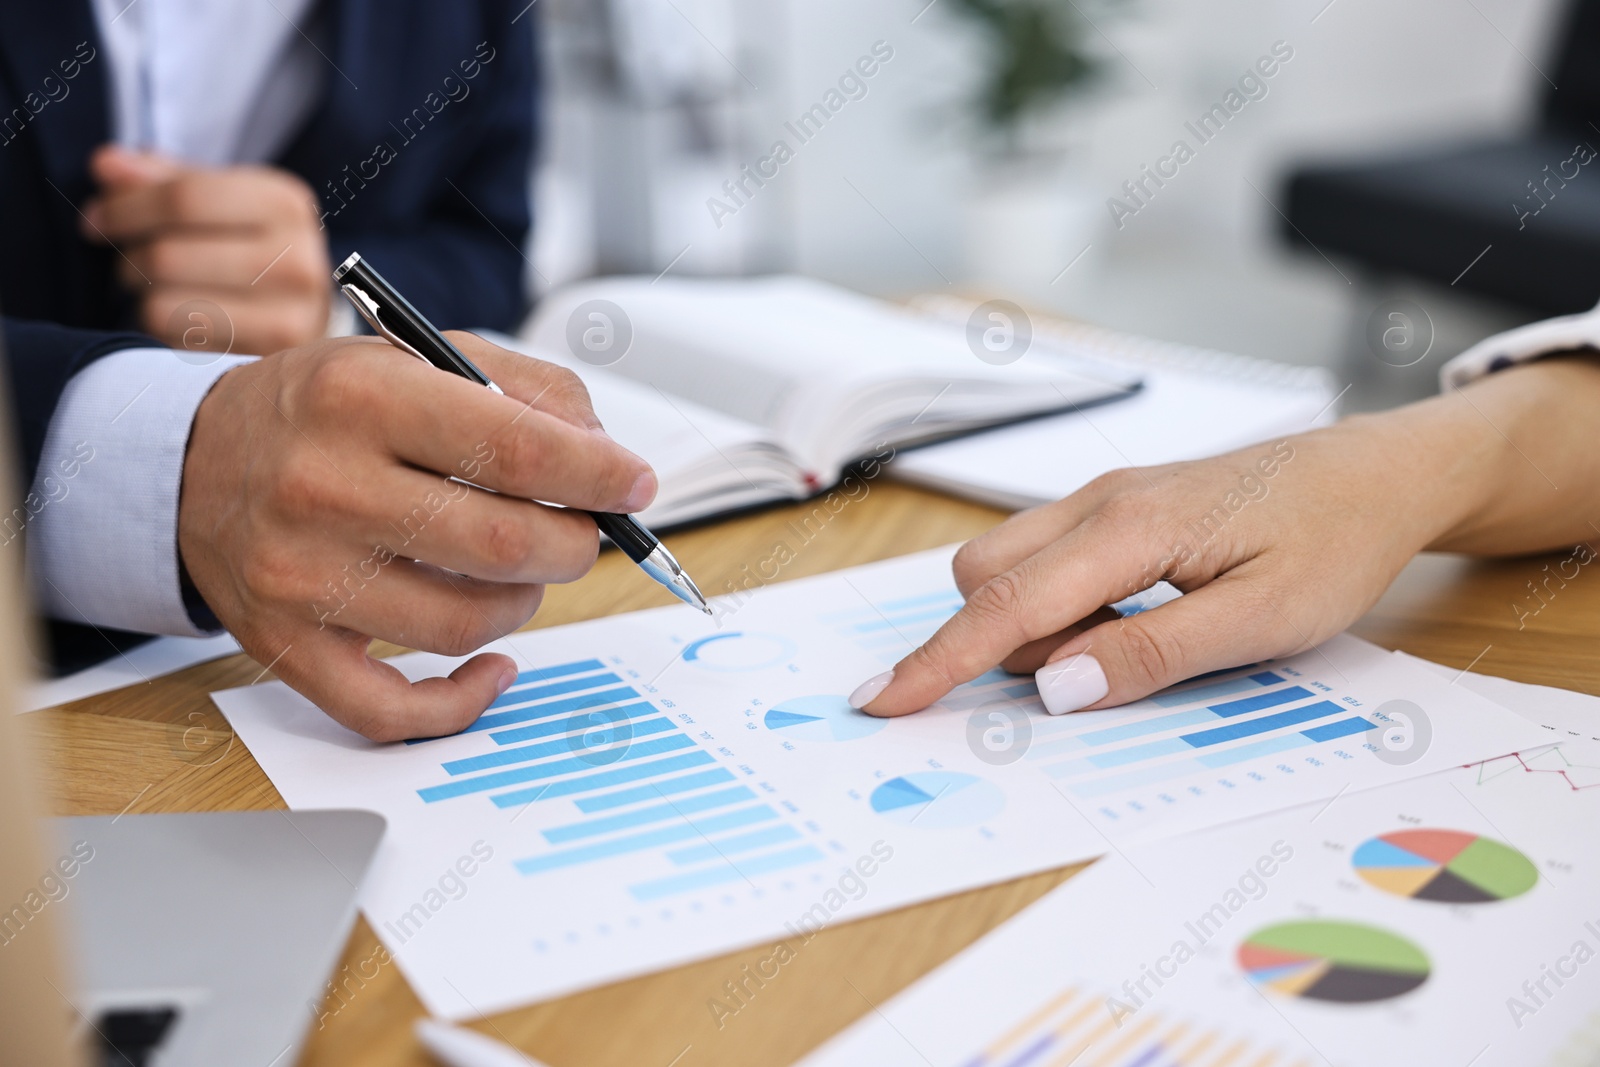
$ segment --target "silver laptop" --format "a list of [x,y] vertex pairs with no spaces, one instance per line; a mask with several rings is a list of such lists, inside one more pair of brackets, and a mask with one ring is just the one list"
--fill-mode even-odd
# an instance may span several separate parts
[[93,1029],[86,1044],[100,1049],[98,1062],[119,1067],[212,1067],[221,1063],[291,1066],[316,1015],[355,918],[357,890],[384,831],[383,818],[363,811],[247,812],[61,818],[52,820],[63,856],[88,857],[70,880],[70,945],[76,968],[78,1013]]

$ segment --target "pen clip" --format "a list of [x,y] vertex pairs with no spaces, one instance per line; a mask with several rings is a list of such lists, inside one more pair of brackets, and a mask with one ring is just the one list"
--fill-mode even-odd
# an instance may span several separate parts
[[357,311],[375,332],[397,347],[428,363],[421,352],[395,334],[381,321],[379,305],[364,291],[353,283],[345,283],[340,286],[341,291],[354,306]]
[[[395,346],[432,366],[432,362],[412,345],[397,335],[382,322],[379,313],[381,308],[369,295],[356,284],[347,282],[340,285],[340,290],[374,331]],[[484,384],[492,391],[500,395],[505,395],[503,390],[493,381],[485,377]]]

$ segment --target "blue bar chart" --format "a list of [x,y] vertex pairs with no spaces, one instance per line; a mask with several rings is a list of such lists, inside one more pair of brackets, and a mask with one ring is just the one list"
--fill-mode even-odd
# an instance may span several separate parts
[[963,598],[953,586],[942,591],[914,596],[894,598],[856,608],[845,609],[820,615],[818,621],[849,642],[872,654],[882,662],[892,664],[929,637],[963,605]]
[[939,707],[960,711],[968,711],[996,701],[1018,704],[1042,715],[1045,711],[1038,699],[1037,687],[1032,677],[1011,674],[999,668],[995,668],[969,682],[956,687],[936,703]]
[[629,883],[626,890],[636,901],[647,902],[814,863],[826,858],[770,799],[741,783],[669,715],[598,660],[588,659],[525,671],[464,735],[485,735],[484,751],[439,762],[445,779],[415,790],[422,803],[487,801],[499,810],[558,805],[575,817],[539,831],[548,849],[514,860],[515,870],[529,877],[653,852],[660,876]]
[[1374,729],[1375,721],[1332,696],[1333,687],[1315,680],[1292,676],[1291,671],[1245,667],[1196,679],[1120,709],[1115,725],[1103,726],[1093,716],[1066,716],[1046,726],[1026,757],[1075,797],[1091,799],[1112,797],[1171,782],[1195,794],[1201,782],[1230,790],[1237,785],[1227,771],[1298,750],[1311,750],[1305,767],[1352,758],[1347,739]]

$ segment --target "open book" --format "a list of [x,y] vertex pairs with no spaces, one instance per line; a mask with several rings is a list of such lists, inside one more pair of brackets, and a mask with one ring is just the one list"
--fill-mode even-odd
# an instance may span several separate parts
[[761,502],[804,498],[835,483],[852,462],[977,429],[1130,395],[1141,385],[1138,369],[1090,358],[1028,351],[1014,362],[996,365],[978,357],[963,331],[930,321],[922,315],[813,280],[781,276],[738,280],[615,278],[579,284],[549,296],[519,336],[521,350],[572,368],[585,382],[610,435],[655,465],[662,489],[642,521],[664,527]]

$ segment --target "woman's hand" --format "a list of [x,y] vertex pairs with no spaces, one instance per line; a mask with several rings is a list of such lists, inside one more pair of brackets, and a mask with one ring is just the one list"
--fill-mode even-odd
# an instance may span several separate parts
[[[1587,360],[1555,360],[1492,377],[1449,396],[1205,460],[1109,473],[1064,500],[1023,512],[962,547],[954,561],[955,578],[968,603],[923,646],[852,694],[851,703],[877,716],[914,712],[999,663],[1012,672],[1036,672],[1041,698],[1052,713],[1119,705],[1198,674],[1301,651],[1343,630],[1373,604],[1412,555],[1425,548],[1494,552],[1532,551],[1584,537],[1580,512],[1600,511],[1600,467],[1590,434],[1600,419],[1600,367]],[[1187,596],[1123,619],[1104,608],[1165,578]]]

